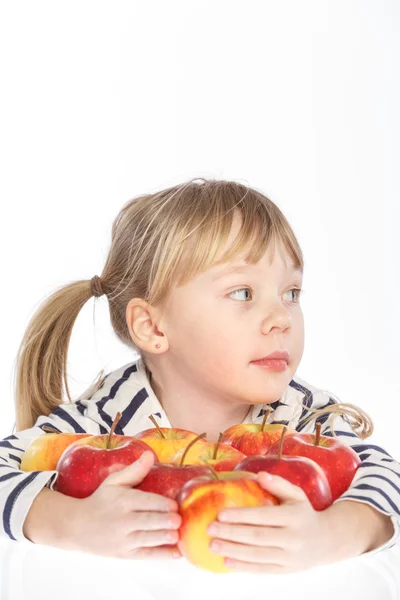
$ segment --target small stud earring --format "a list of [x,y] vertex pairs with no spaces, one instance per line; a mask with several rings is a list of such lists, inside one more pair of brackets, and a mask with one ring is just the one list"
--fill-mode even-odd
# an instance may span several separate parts
[[157,348],[161,347],[161,344],[156,344],[155,347]]

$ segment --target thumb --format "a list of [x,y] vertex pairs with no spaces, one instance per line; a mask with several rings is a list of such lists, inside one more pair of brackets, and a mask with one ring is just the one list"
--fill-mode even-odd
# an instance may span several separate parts
[[258,483],[266,490],[276,497],[280,502],[280,504],[285,503],[290,503],[290,504],[307,501],[308,499],[305,493],[301,487],[292,483],[283,477],[263,471],[259,471],[257,475]]
[[137,485],[142,481],[154,464],[154,454],[146,450],[138,459],[129,465],[109,475],[104,481],[108,485],[115,485],[119,486],[126,485],[130,487]]

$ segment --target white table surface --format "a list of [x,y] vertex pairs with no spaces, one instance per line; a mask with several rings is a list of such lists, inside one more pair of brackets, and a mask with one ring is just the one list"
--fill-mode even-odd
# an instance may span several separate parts
[[284,599],[303,600],[400,600],[400,544],[371,556],[362,556],[297,573],[278,575],[239,573],[229,574],[215,574],[196,568],[183,558],[165,561],[116,559],[62,550],[46,546],[2,539],[0,543],[0,600],[88,600],[114,600],[118,598],[138,600],[218,600],[222,599],[237,600]]

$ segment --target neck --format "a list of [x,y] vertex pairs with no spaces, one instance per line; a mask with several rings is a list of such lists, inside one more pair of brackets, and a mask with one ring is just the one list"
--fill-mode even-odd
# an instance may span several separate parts
[[188,430],[198,434],[207,432],[207,441],[211,442],[218,441],[219,433],[234,425],[243,423],[254,405],[225,403],[212,400],[209,394],[200,392],[201,400],[194,394],[184,391],[184,386],[179,386],[180,392],[170,393],[157,382],[146,366],[146,374],[153,391],[164,409],[173,428],[179,428]]

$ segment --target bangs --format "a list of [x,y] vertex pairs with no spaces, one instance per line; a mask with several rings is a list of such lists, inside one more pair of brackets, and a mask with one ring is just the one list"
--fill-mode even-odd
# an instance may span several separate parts
[[[164,252],[158,263],[159,269],[154,281],[155,289],[164,289],[163,298],[167,296],[174,286],[182,286],[199,274],[214,267],[228,263],[239,258],[251,264],[257,263],[270,247],[272,251],[272,261],[278,244],[282,245],[296,269],[303,272],[304,266],[302,251],[286,218],[277,206],[265,196],[252,188],[230,182],[226,186],[214,188],[196,185],[191,191],[191,211],[184,210],[185,222],[176,221],[165,237],[163,245]],[[240,214],[241,224],[240,229],[230,248],[221,255],[228,241],[236,212]],[[161,299],[160,295],[152,298],[155,303]]]

